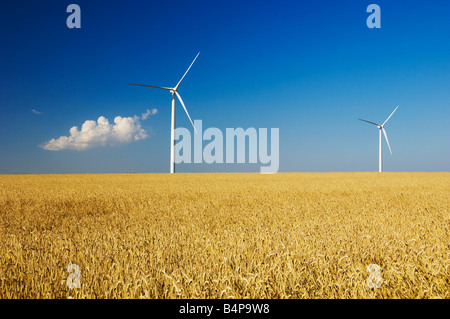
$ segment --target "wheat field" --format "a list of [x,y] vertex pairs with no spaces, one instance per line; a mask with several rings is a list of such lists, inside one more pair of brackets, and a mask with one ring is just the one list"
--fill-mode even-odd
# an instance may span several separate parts
[[[0,298],[450,298],[450,173],[282,173],[271,175],[244,173],[197,174],[37,175],[0,175]],[[67,272],[70,264],[78,265],[79,288],[73,287],[73,273]],[[369,265],[379,266],[375,282]]]

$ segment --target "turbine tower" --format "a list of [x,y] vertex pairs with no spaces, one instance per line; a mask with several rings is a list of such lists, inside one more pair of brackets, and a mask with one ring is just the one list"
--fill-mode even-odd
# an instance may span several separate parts
[[170,153],[170,173],[175,173],[175,115],[175,111],[176,97],[177,97],[184,109],[193,127],[196,134],[198,133],[193,123],[184,103],[180,95],[177,91],[181,83],[186,75],[189,71],[192,66],[200,53],[200,51],[194,59],[189,67],[176,86],[171,88],[167,87],[163,87],[148,85],[139,84],[135,84],[129,83],[129,85],[133,85],[140,86],[149,87],[167,90],[171,92],[172,96],[172,101],[171,124],[171,132]]
[[383,124],[379,124],[369,121],[361,119],[358,120],[362,121],[375,125],[379,128],[379,172],[382,172],[382,133],[384,134],[390,153],[392,154],[388,139],[384,126],[388,121],[397,109],[398,107],[398,105],[385,121]]

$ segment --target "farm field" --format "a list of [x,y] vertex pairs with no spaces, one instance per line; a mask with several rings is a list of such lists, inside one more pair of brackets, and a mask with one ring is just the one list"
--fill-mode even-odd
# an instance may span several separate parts
[[[0,298],[450,298],[450,173],[280,173],[272,175],[245,173],[195,174],[39,175],[0,175]],[[70,264],[78,265],[80,288],[68,287],[70,273],[66,270]],[[376,274],[368,271],[368,265],[378,265],[377,282],[368,280]]]

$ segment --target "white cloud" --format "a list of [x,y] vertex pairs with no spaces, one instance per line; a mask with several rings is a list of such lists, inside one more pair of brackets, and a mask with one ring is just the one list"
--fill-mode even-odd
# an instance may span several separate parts
[[54,138],[40,146],[44,149],[53,151],[68,150],[85,150],[96,147],[110,146],[114,146],[126,144],[136,141],[145,139],[149,136],[141,126],[139,117],[124,117],[118,116],[114,118],[114,123],[110,123],[105,117],[100,116],[97,121],[89,120],[84,122],[80,131],[76,125],[70,129],[70,136],[62,136],[56,139]]
[[42,114],[43,113],[36,110],[37,109],[32,109],[31,112],[38,115]]
[[142,113],[141,117],[143,121],[144,120],[145,120],[150,116],[154,115],[158,113],[158,111],[155,107],[154,109],[150,110],[147,109],[145,113]]

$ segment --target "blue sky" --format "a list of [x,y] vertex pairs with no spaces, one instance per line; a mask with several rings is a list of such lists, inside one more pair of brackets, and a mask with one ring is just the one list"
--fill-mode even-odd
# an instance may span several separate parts
[[[122,173],[132,169],[138,172],[169,172],[170,112],[171,95],[166,91],[129,86],[127,82],[174,87],[199,50],[200,55],[179,89],[192,118],[203,121],[203,127],[232,128],[280,128],[280,172],[374,171],[378,170],[378,132],[376,127],[360,122],[358,118],[382,123],[396,106],[401,105],[386,127],[393,154],[389,154],[383,140],[383,162],[385,171],[449,171],[450,163],[450,3],[446,1],[299,1],[67,1],[11,1],[0,5],[0,107],[2,118],[0,129],[0,173]],[[159,112],[139,122],[148,137],[118,146],[95,147],[85,150],[46,150],[38,146],[54,138],[69,135],[70,128],[104,116],[111,124],[116,116],[133,117],[155,108]],[[242,171],[259,172],[260,164],[179,164],[177,172]],[[81,29],[68,29],[66,8],[71,2],[81,6]],[[381,7],[381,29],[368,29],[366,7],[373,2]],[[177,103],[177,126],[193,130],[181,107]]]

